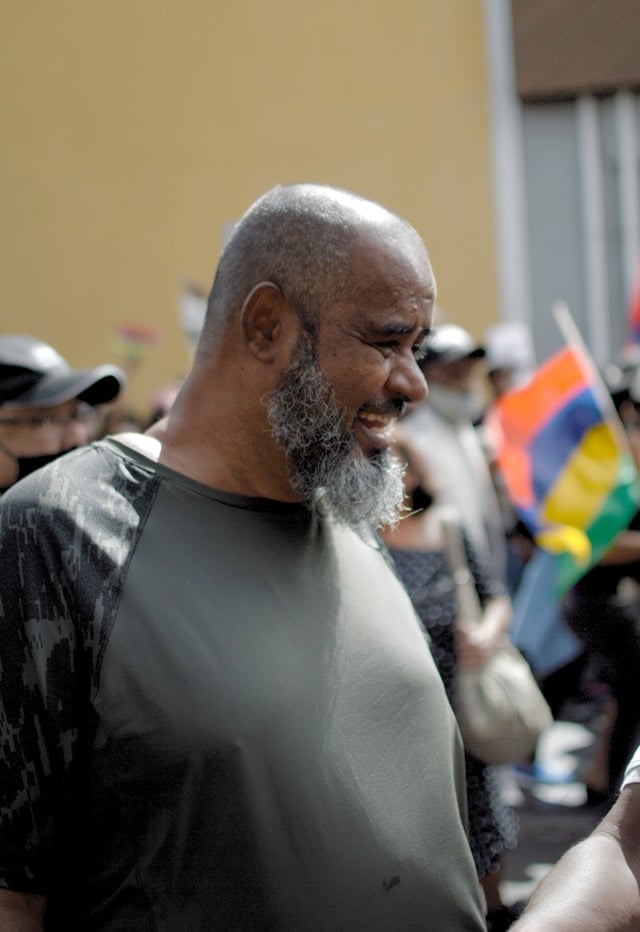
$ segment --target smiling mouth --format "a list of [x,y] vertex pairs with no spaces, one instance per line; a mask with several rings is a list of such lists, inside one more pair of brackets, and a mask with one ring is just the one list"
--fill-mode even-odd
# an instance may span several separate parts
[[361,411],[358,415],[358,420],[360,420],[368,430],[380,437],[384,437],[390,433],[397,420],[397,416],[393,415]]

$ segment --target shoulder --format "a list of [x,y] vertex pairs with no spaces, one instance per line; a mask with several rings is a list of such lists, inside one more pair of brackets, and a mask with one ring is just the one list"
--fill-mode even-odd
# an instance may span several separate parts
[[151,491],[155,477],[152,467],[145,469],[128,457],[125,451],[120,452],[104,442],[99,442],[68,453],[17,483],[3,496],[0,507],[3,516],[20,514],[43,517],[54,515],[58,519],[66,513],[78,515],[79,510],[85,515],[97,508],[99,512],[107,512],[117,499],[134,499]]
[[123,567],[136,542],[155,500],[159,480],[152,470],[145,470],[133,461],[122,457],[103,443],[97,443],[64,456],[19,482],[4,496],[0,506],[0,544],[3,565],[2,574],[9,586],[15,584],[15,565],[20,564],[25,586],[30,586],[36,596],[36,580],[43,573],[55,580],[57,589],[72,589],[74,601],[80,599],[80,594],[98,586],[100,578],[111,578],[116,566]]

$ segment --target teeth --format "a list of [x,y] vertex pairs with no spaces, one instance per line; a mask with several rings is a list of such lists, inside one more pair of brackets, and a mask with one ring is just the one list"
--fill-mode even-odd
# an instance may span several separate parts
[[394,419],[388,415],[383,415],[365,412],[361,412],[359,415],[360,418],[364,420],[371,421],[388,423]]
[[359,418],[371,425],[372,429],[374,424],[376,425],[376,431],[382,433],[390,429],[397,419],[389,415],[384,415],[365,412],[360,412]]

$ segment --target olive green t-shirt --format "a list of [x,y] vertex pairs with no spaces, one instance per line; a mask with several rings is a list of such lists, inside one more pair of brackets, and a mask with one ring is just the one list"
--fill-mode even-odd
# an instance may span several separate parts
[[109,930],[436,930],[484,929],[475,871],[467,842],[462,748],[454,719],[410,601],[375,543],[319,517],[301,505],[238,497],[198,484],[112,439],[70,454],[16,486],[2,500],[0,643],[3,670],[12,670],[2,689],[4,703],[2,752],[7,776],[0,846],[0,875],[8,888],[45,893],[51,903],[49,928]]

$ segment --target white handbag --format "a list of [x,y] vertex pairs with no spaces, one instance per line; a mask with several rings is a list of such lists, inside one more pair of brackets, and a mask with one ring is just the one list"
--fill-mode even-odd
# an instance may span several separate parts
[[[542,732],[552,724],[551,712],[538,686],[527,661],[506,637],[482,666],[472,670],[456,671],[455,711],[464,743],[469,752],[486,764],[504,764],[527,759],[534,753],[537,741]],[[451,567],[460,617],[472,622],[481,619],[482,611],[472,575],[468,566],[461,527],[457,519],[448,514],[441,519],[446,551]]]

